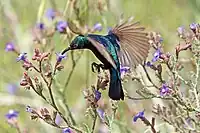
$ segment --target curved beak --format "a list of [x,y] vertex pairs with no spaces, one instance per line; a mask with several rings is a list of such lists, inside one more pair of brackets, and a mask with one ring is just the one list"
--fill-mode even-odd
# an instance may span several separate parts
[[69,47],[64,50],[63,51],[61,54],[63,55],[64,54],[72,48],[70,47]]

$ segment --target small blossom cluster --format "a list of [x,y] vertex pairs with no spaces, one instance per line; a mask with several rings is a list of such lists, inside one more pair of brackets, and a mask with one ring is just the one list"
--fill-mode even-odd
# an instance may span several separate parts
[[59,127],[58,123],[59,125],[59,123],[57,119],[61,119],[57,117],[59,115],[57,114],[59,113],[55,112],[51,115],[48,109],[46,108],[42,108],[38,110],[35,109],[28,105],[26,107],[26,112],[30,113],[31,115],[31,120],[34,120],[41,119],[47,122],[47,123],[51,123],[51,125],[53,125],[57,127]]
[[139,119],[143,121],[143,122],[146,126],[150,126],[153,133],[155,132],[156,133],[155,126],[154,128],[155,124],[155,119],[153,116],[151,122],[146,118],[144,114],[144,110],[142,111],[137,113],[133,118],[133,122],[135,122]]
[[[55,24],[53,29],[50,28],[52,27],[48,27],[44,24],[46,23],[40,22],[36,24],[36,30],[35,28],[33,34],[34,32],[35,39],[33,39],[37,42],[41,42],[43,37],[48,36],[53,36],[56,31],[62,34],[70,34],[69,30],[67,29],[73,30],[71,29],[70,28],[68,22],[64,20],[56,19],[58,18],[63,15],[58,11],[51,8],[46,11],[45,15],[50,21],[54,20],[53,23],[55,20]],[[87,26],[86,26],[80,30],[82,30],[82,31],[86,30],[90,32],[100,31],[98,32],[102,31],[102,24],[98,22],[94,24],[92,28],[90,28]]]
[[[52,116],[47,108],[42,108],[38,111],[33,108],[29,106],[26,106],[26,112],[32,113],[31,114],[31,120],[33,120],[42,119],[48,123],[49,123],[54,126],[60,128],[59,124],[60,122],[61,117],[60,116],[57,112],[54,112]],[[72,133],[72,129],[68,128],[64,128],[62,132],[63,133]]]
[[[48,80],[45,78],[51,79],[51,81],[53,77],[51,76],[55,75],[56,71],[61,71],[64,67],[61,63],[62,59],[66,58],[66,55],[56,54],[57,57],[56,62],[54,66],[54,70],[51,69],[51,65],[48,60],[49,60],[50,53],[46,53],[40,52],[40,51],[37,47],[34,51],[34,54],[32,58],[32,61],[34,61],[38,62],[38,67],[37,67],[31,62],[27,59],[27,56],[22,57],[21,54],[18,58],[23,61],[23,68],[25,68],[26,72],[24,72],[23,77],[20,83],[21,86],[29,90],[30,90],[31,87],[38,95],[43,96],[43,92],[42,94],[44,88],[42,83],[40,80],[41,78],[48,84],[52,84],[50,82],[48,83]],[[34,68],[32,69],[39,73],[42,77],[40,78],[36,76],[34,77],[29,76],[28,71],[30,68]]]
[[94,86],[90,86],[92,87],[92,91],[88,89],[85,89],[83,92],[85,98],[88,103],[88,106],[93,106],[91,107],[97,108],[98,106],[98,101],[101,99],[102,95],[100,91],[101,90],[105,90],[108,85],[109,79],[109,75],[105,72],[103,73],[99,73],[97,81],[96,87]]
[[126,66],[120,66],[121,79],[123,79],[128,73],[129,71],[130,73],[130,67]]
[[155,50],[156,48],[156,50],[153,55],[153,59],[146,65],[151,66],[152,66],[153,63],[158,61],[161,60],[167,63],[168,62],[171,55],[169,54],[171,53],[163,53],[162,48],[162,44],[163,40],[160,34],[153,32],[152,31],[149,35],[149,42],[152,46]]
[[[90,116],[94,117],[99,117],[100,121],[103,123],[109,123],[109,120],[107,118],[106,111],[108,107],[107,108],[107,104],[102,97],[102,94],[100,90],[105,90],[108,85],[109,80],[109,76],[107,72],[101,72],[103,73],[99,73],[98,76],[96,87],[95,86],[91,86],[92,90],[88,89],[85,89],[83,92],[85,100],[86,98],[87,105],[88,109],[87,107],[86,114],[92,115]],[[113,103],[112,105],[114,105]],[[92,112],[94,113],[91,113]]]
[[14,110],[9,110],[9,111],[5,116],[8,120],[17,118],[19,114],[19,112]]
[[12,51],[16,51],[16,50],[15,46],[13,42],[8,42],[7,44],[6,42],[5,51],[7,52]]
[[26,71],[25,73],[24,71],[23,78],[20,83],[20,85],[26,87],[27,88],[31,88],[29,87],[34,85],[33,84],[32,80]]
[[99,74],[98,75],[97,84],[97,88],[96,86],[97,90],[103,89],[101,90],[105,90],[108,85],[109,80],[109,76],[108,73],[104,72]]
[[[66,33],[66,29],[68,26],[67,22],[62,20],[58,21],[57,22],[55,28],[58,32],[62,33]],[[60,15],[61,14],[57,11],[51,8],[47,10],[46,13],[46,17],[50,20],[54,20],[56,17]],[[44,27],[43,25],[42,27]]]
[[19,115],[19,112],[15,110],[11,110],[13,109],[9,110],[9,111],[5,116],[8,123],[10,125],[15,128],[19,130],[18,120],[17,119]]
[[183,39],[184,42],[179,43],[176,47],[176,55],[177,59],[179,57],[179,53],[182,51],[189,50],[187,49],[191,50],[192,49],[192,45],[193,41],[199,40],[200,38],[200,28],[199,24],[195,23],[192,23],[189,25],[190,29],[191,30],[188,30],[184,27],[182,26],[178,27],[177,31],[180,38]]
[[135,122],[139,119],[144,120],[145,119],[144,112],[145,111],[142,111],[138,113],[133,117],[133,121]]
[[169,92],[171,92],[169,87],[168,87],[166,83],[161,85],[163,86],[160,88],[160,94],[161,96],[165,96],[166,95],[171,93]]
[[45,60],[47,60],[49,55],[51,54],[49,53],[41,53],[39,49],[37,47],[34,51],[34,56],[33,54],[32,60],[35,60],[39,62]]
[[94,91],[92,91],[88,89],[83,90],[84,98],[86,99],[88,106],[92,106],[94,108],[98,107],[98,106],[97,102],[101,99],[101,95],[102,95],[100,91],[97,89],[96,90],[94,86],[92,86],[93,90]]

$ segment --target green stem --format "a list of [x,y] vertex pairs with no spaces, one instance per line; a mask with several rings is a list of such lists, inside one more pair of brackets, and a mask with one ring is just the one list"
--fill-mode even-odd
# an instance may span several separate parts
[[70,0],[67,0],[66,4],[65,5],[63,13],[63,17],[65,17],[68,9],[69,8]]
[[86,57],[86,88],[90,87],[89,86],[88,83],[89,85],[89,80],[90,76],[89,72],[90,68],[89,70],[90,67],[87,67],[89,63],[90,57],[89,52],[87,52],[86,55],[87,59]]
[[126,97],[129,99],[134,100],[146,100],[150,99],[157,98],[165,100],[174,100],[170,97],[164,97],[157,95],[159,96],[154,95],[147,97],[132,97],[127,95]]
[[71,59],[73,63],[72,68],[72,70],[71,70],[69,75],[64,86],[64,89],[62,93],[65,94],[67,89],[67,87],[71,78],[77,64],[77,63],[81,57],[83,53],[83,52],[78,56],[76,60],[75,61],[73,53],[72,51]]
[[198,94],[197,88],[199,76],[200,69],[199,62],[200,60],[198,59],[196,59],[196,74],[195,83],[193,89],[194,94],[196,99],[196,105],[199,110],[200,106]]
[[15,125],[15,127],[18,133],[22,133],[18,124],[18,121]]
[[[63,102],[68,112],[68,113],[73,125],[76,125],[76,121],[75,121],[74,117],[73,117],[69,107],[67,103],[66,98],[63,98]],[[64,94],[63,92],[62,94]],[[62,97],[64,97],[63,95]]]
[[96,123],[97,119],[97,113],[95,109],[94,112],[95,113],[93,122],[92,127],[91,133],[94,133]]
[[145,63],[142,65],[148,79],[152,84],[155,88],[159,89],[159,87],[155,84],[153,82],[149,75],[149,72],[148,74],[147,70],[145,66]]

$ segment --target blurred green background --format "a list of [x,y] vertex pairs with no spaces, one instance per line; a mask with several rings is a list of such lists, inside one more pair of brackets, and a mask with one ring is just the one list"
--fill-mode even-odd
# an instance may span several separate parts
[[[24,71],[20,63],[16,63],[16,54],[9,52],[5,52],[5,43],[12,41],[20,48],[20,51],[27,52],[30,59],[33,52],[32,36],[30,30],[35,24],[37,21],[37,15],[39,6],[41,2],[40,0],[0,0],[0,58],[1,56],[0,65],[1,67],[0,72],[1,76],[0,85],[0,116],[1,120],[0,125],[0,133],[11,133],[15,132],[15,129],[11,128],[6,122],[4,115],[8,112],[9,109],[14,109],[20,112],[19,118],[20,125],[23,129],[27,129],[29,133],[60,132],[60,130],[48,125],[41,121],[31,121],[27,112],[25,112],[25,106],[30,105],[37,108],[44,107],[42,106],[49,107],[42,100],[31,91],[18,87],[17,92],[13,95],[8,92],[8,85],[13,83],[18,85]],[[146,26],[148,31],[155,31],[160,33],[164,39],[164,45],[165,51],[174,52],[174,46],[179,42],[176,31],[177,27],[182,26],[187,26],[193,22],[198,22],[200,18],[200,0],[107,0],[109,3],[109,11],[102,12],[102,17],[95,8],[95,2],[91,1],[88,8],[89,10],[88,19],[88,25],[91,26],[100,21],[103,25],[103,30],[100,34],[106,34],[108,26],[113,26],[117,23],[120,16],[123,12],[125,18],[130,16],[134,16],[136,20],[140,20],[143,25]],[[84,121],[85,117],[83,112],[78,114],[80,110],[81,106],[85,106],[85,102],[82,93],[82,89],[94,84],[95,84],[96,78],[95,74],[90,72],[90,63],[97,59],[90,53],[84,52],[84,54],[77,63],[68,86],[65,96],[70,107],[74,111],[74,115],[77,121]],[[69,74],[72,69],[72,63],[70,59],[64,61],[65,68],[62,72],[57,74],[56,78],[60,86],[63,87]],[[52,8],[63,11],[67,1],[65,0],[46,0],[45,9]],[[59,35],[54,35],[53,42],[56,46],[55,52],[62,51],[69,43],[63,43]],[[126,116],[123,122],[129,125],[136,132],[144,132],[143,124],[131,124],[130,116]],[[139,107],[134,110],[139,111],[149,102],[141,102],[137,101],[129,104],[135,104],[128,106]],[[131,89],[134,82],[129,82],[126,86]],[[56,94],[56,102],[60,103],[59,94]],[[122,113],[127,109],[122,104],[121,109]],[[84,1],[80,4],[84,9]],[[107,92],[105,92],[104,97],[107,97]],[[120,132],[117,128],[115,132]],[[130,90],[134,93],[134,89]],[[184,54],[183,57],[188,55]],[[127,101],[128,104],[131,101]],[[147,106],[151,107],[151,104]],[[67,17],[68,12],[66,14]]]

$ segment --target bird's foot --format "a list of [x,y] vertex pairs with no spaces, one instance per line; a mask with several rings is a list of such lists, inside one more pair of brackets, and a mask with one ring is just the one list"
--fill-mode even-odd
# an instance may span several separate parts
[[91,64],[92,72],[95,72],[94,67],[96,69],[98,73],[100,72],[100,68],[103,69],[104,69],[104,65],[102,64],[98,64],[94,62]]

